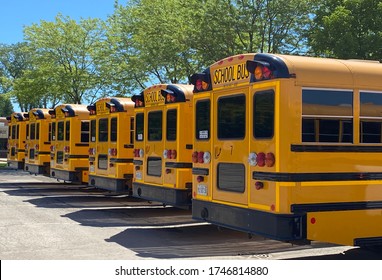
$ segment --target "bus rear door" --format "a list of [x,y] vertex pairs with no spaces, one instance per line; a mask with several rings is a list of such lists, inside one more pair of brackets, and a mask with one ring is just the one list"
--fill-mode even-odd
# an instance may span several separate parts
[[220,201],[224,203],[238,205],[244,205],[248,204],[247,171],[247,163],[246,156],[248,153],[249,142],[247,130],[247,121],[248,110],[247,106],[248,100],[248,87],[237,87],[237,88],[226,90],[215,91],[213,95],[213,103],[215,108],[213,111],[215,123],[214,122],[215,131],[213,137],[212,165],[214,177],[212,176],[213,183],[212,196],[213,201]]

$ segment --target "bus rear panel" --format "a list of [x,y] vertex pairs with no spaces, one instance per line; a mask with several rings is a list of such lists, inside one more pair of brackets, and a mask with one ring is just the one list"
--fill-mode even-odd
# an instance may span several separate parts
[[161,202],[165,205],[170,205],[182,208],[189,208],[191,204],[192,174],[191,175],[192,165],[191,159],[192,147],[192,93],[193,87],[189,85],[171,84],[157,84],[146,89],[139,95],[134,97],[136,126],[135,131],[134,166],[133,196],[151,201]]
[[85,105],[75,104],[62,104],[49,111],[52,119],[52,137],[50,151],[50,176],[59,180],[67,181],[80,184],[88,182],[89,158],[88,150],[89,148],[89,112]]
[[115,193],[121,193],[130,194],[133,174],[133,150],[134,108],[134,104],[130,98],[102,98],[87,107],[90,113],[90,128],[89,157],[89,180],[88,185],[98,188],[111,191]]
[[378,63],[266,54],[247,54],[227,58],[212,65],[203,72],[193,75],[195,116],[193,182],[193,218],[242,231],[288,242],[298,242],[314,240],[346,245],[365,246],[382,244],[382,175],[379,160],[382,150],[382,85],[380,81],[382,74],[382,65]]

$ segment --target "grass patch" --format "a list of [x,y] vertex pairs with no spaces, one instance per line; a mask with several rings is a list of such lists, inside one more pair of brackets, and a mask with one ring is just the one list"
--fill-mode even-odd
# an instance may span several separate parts
[[0,168],[3,168],[7,166],[7,163],[6,162],[2,163],[1,161],[0,166]]

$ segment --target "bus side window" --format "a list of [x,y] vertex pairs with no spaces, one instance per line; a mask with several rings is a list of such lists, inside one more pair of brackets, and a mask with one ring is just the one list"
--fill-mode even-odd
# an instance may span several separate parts
[[360,143],[382,143],[382,93],[368,92],[360,92]]
[[317,142],[340,143],[353,143],[353,92],[344,90],[309,89],[302,89],[302,142]]

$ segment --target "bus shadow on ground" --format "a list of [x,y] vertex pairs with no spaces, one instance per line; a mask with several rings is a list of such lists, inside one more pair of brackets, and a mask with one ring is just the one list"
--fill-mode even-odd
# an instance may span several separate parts
[[[128,207],[135,206],[150,205],[147,201],[129,196],[112,196],[106,195],[89,194],[85,193],[87,192],[69,191],[65,193],[65,189],[63,192],[58,192],[63,195],[55,195],[54,197],[55,189],[51,192],[47,192],[46,197],[42,197],[30,199],[24,201],[35,205],[36,207],[49,208],[96,208],[119,207]],[[49,197],[49,194],[54,195]]]
[[297,247],[290,244],[273,240],[267,240],[262,237],[254,236],[250,239],[246,233],[236,231],[228,229],[221,229],[213,225],[205,224],[202,225],[198,224],[192,225],[188,224],[183,226],[161,228],[157,227],[145,228],[129,228],[105,241],[110,242],[114,242],[124,247],[137,253],[138,257],[163,259],[182,258],[200,258],[240,256],[265,255],[274,252],[303,249],[311,248],[311,244]]
[[170,207],[164,208],[160,206],[151,205],[149,206],[134,205],[128,207],[108,209],[85,209],[70,213],[63,216],[71,219],[85,226],[100,227],[133,227],[162,226],[177,225],[186,223],[190,224],[197,223],[191,217],[191,211]]
[[382,247],[378,247],[374,248],[366,249],[362,248],[358,248],[350,249],[339,254],[334,254],[317,256],[313,256],[297,258],[289,258],[289,260],[382,260]]

